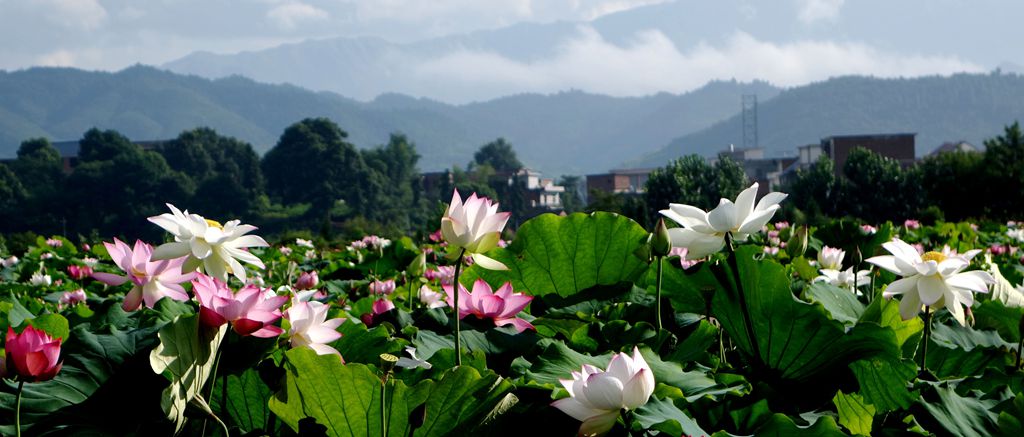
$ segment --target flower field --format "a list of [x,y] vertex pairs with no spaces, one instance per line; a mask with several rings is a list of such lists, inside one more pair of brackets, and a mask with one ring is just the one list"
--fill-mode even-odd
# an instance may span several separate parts
[[4,435],[233,435],[424,436],[447,435],[1024,435],[1024,383],[1020,355],[1024,317],[1024,227],[1013,223],[861,223],[837,219],[816,228],[786,223],[776,216],[787,195],[775,192],[756,199],[756,184],[708,212],[689,205],[664,205],[664,221],[649,231],[625,216],[604,212],[536,216],[513,231],[505,228],[510,216],[485,197],[455,195],[426,241],[369,236],[340,247],[300,239],[269,243],[242,217],[208,217],[173,206],[148,221],[167,232],[165,242],[114,238],[77,244],[62,237],[40,238],[26,253],[0,253],[0,329],[6,331],[0,389],[0,432]]

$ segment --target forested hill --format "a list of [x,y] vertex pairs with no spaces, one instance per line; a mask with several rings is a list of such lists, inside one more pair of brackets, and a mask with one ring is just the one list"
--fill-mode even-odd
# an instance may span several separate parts
[[[880,79],[860,77],[843,77],[787,90],[771,100],[761,102],[758,113],[759,141],[768,154],[795,153],[797,146],[817,142],[823,137],[845,134],[904,132],[917,132],[916,150],[920,157],[947,141],[965,140],[979,146],[986,139],[1001,133],[1004,126],[1024,118],[1024,75],[993,73],[907,79]],[[681,155],[694,153],[710,156],[733,144],[742,145],[742,118],[737,115],[706,129],[676,139],[660,150],[628,164],[643,166],[656,166]]]
[[0,158],[13,157],[20,142],[31,137],[46,137],[56,141],[78,139],[88,128],[116,129],[134,140],[168,139],[196,126],[206,126],[251,143],[260,154],[272,147],[286,126],[306,117],[329,117],[349,133],[351,142],[363,148],[386,143],[391,132],[405,133],[418,147],[421,171],[439,170],[454,165],[464,166],[478,147],[500,136],[512,143],[524,164],[552,175],[601,172],[621,162],[652,152],[675,137],[698,131],[739,111],[741,94],[756,93],[766,100],[780,91],[765,83],[714,82],[685,95],[661,94],[637,98],[616,98],[573,91],[549,95],[526,94],[458,106],[394,94],[384,95],[370,102],[361,102],[330,93],[314,92],[288,85],[269,85],[238,77],[210,80],[138,65],[116,73],[94,72],[62,68],[36,68],[12,72],[0,72]]

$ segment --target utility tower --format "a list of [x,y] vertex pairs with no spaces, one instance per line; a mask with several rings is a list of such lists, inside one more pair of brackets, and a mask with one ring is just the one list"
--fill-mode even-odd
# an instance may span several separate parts
[[756,94],[742,95],[742,119],[743,149],[750,149],[759,147],[758,136],[757,105],[757,98]]

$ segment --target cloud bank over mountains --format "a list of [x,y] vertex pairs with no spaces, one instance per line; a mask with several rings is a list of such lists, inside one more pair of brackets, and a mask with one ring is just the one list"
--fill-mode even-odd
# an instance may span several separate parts
[[189,0],[145,2],[126,0],[0,0],[0,69],[17,69],[37,65],[115,70],[137,63],[162,65],[174,71],[216,78],[237,74],[272,83],[289,83],[313,89],[333,91],[365,101],[390,91],[455,103],[484,100],[524,92],[549,93],[572,89],[616,96],[641,96],[661,92],[684,93],[715,79],[766,80],[779,86],[794,86],[850,74],[884,77],[908,77],[987,71],[1003,64],[1024,63],[1024,47],[1007,46],[1006,41],[1024,39],[1024,30],[1011,18],[1024,14],[1024,2],[1009,0],[972,1],[966,0],[782,0],[767,2],[744,0],[379,0]]

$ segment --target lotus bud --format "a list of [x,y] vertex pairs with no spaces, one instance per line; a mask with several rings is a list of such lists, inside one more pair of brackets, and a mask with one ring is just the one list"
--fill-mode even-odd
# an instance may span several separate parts
[[672,248],[670,235],[663,219],[659,219],[656,225],[651,242],[652,250],[652,254],[657,257],[663,257],[668,255]]
[[794,258],[805,255],[808,245],[809,232],[807,226],[804,225],[792,231],[792,235],[786,245],[786,250],[790,257]]
[[421,252],[409,265],[406,270],[407,274],[411,277],[420,277],[425,273],[426,269],[426,252]]

